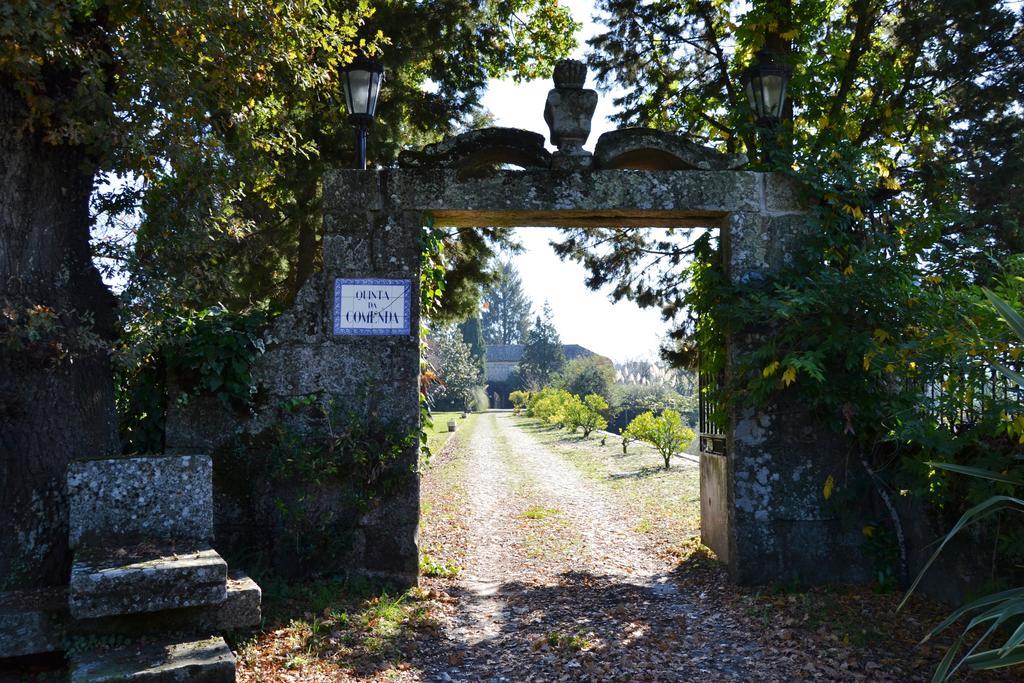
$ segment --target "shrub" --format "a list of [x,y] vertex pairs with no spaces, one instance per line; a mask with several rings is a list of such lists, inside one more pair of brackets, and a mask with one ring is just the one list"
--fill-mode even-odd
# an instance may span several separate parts
[[[1024,588],[1018,585],[1007,590],[979,597],[958,608],[927,634],[925,641],[966,620],[966,625],[937,667],[932,681],[947,681],[964,665],[973,670],[989,670],[1018,665],[1024,660],[1024,627],[1019,620],[1024,607]],[[901,609],[946,545],[961,531],[1003,511],[1024,512],[1024,499],[1015,495],[1017,489],[1024,486],[1024,480],[1007,475],[1006,471],[995,471],[949,463],[925,462],[928,466],[1000,484],[1003,490],[1000,494],[990,496],[965,512],[947,534],[921,570],[897,609]],[[1020,341],[1024,343],[1024,319],[1015,309],[988,290],[982,291]],[[1011,382],[1024,390],[1024,375],[993,360],[990,365]],[[999,626],[1008,627],[1009,638],[999,646],[997,642]],[[975,642],[954,666],[954,661],[965,643],[973,638]]]
[[514,414],[518,415],[528,405],[530,398],[529,392],[523,391],[514,391],[509,394],[509,400],[512,402],[514,410]]
[[695,437],[695,433],[683,424],[681,417],[675,410],[665,409],[657,418],[649,411],[641,414],[632,420],[627,429],[633,438],[649,443],[659,451],[665,463],[665,469],[669,469],[671,465],[671,458],[680,453],[690,444]]
[[565,406],[573,396],[564,390],[547,387],[531,396],[527,410],[528,415],[542,421],[554,424],[564,424]]

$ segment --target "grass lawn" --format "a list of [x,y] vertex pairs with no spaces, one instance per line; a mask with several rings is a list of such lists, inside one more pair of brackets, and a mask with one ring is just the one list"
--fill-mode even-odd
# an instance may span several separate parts
[[[471,413],[464,421],[458,412],[440,412],[433,415],[434,427],[429,431],[428,442],[433,456],[428,462],[421,462],[421,480],[420,499],[421,509],[420,526],[421,576],[450,579],[457,575],[464,562],[466,525],[465,514],[468,504],[466,485],[466,450],[469,436],[481,417],[480,413]],[[447,432],[448,419],[455,419],[458,426],[456,432]]]
[[433,412],[431,416],[433,423],[432,427],[428,428],[428,439],[427,446],[435,456],[441,451],[447,443],[449,439],[455,432],[449,432],[447,426],[448,420],[455,419],[457,426],[457,430],[463,427],[470,418],[463,420],[461,411],[455,412]]
[[665,471],[663,459],[654,448],[642,443],[630,442],[624,455],[619,436],[603,432],[594,432],[585,439],[581,433],[572,434],[527,417],[515,416],[515,424],[571,463],[585,476],[607,487],[619,502],[629,508],[636,517],[636,532],[656,534],[660,544],[674,554],[681,553],[699,533],[700,519],[699,470],[696,459],[689,455],[675,458],[670,469]]

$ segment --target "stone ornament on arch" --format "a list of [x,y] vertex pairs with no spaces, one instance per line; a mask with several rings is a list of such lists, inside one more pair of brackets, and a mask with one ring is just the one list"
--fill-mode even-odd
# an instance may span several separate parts
[[483,176],[506,165],[518,166],[524,169],[548,169],[551,165],[551,153],[545,149],[543,135],[526,130],[504,127],[490,127],[469,131],[417,150],[405,150],[399,155],[398,164],[400,168],[450,168],[456,170],[460,178],[466,178]]
[[609,131],[600,136],[596,144],[594,154],[594,169],[617,170],[628,169],[657,171],[686,170],[739,170],[748,164],[748,157],[743,154],[726,154],[693,142],[684,135],[647,128],[634,127]]

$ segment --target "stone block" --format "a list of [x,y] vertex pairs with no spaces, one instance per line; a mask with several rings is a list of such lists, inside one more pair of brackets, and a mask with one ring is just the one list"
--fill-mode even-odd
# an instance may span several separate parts
[[381,196],[382,176],[379,172],[350,169],[339,169],[326,172],[323,179],[323,209],[325,214],[338,213],[348,213],[357,208],[368,210],[379,210],[381,206]]
[[66,636],[111,635],[133,636],[188,631],[213,632],[253,628],[261,623],[261,588],[242,572],[232,572],[227,581],[225,600],[219,604],[131,615],[121,615],[72,621],[68,606],[68,588],[64,586],[0,594],[0,659],[62,651]]
[[122,615],[80,620],[68,624],[66,631],[73,635],[106,635],[113,634],[135,636],[139,635],[188,631],[214,632],[249,628],[258,626],[261,620],[261,588],[250,578],[241,572],[232,572],[227,581],[225,600],[219,604],[166,610],[141,614]]
[[491,127],[473,130],[417,150],[404,150],[399,156],[399,166],[405,168],[427,167],[432,168],[455,168],[463,176],[479,174],[505,164],[511,164],[525,168],[549,168],[552,155],[545,149],[543,136],[533,132],[514,128]]
[[765,173],[763,177],[765,185],[764,195],[766,212],[773,215],[780,214],[801,213],[806,211],[804,198],[805,189],[797,180],[781,174],[771,173]]
[[185,404],[181,404],[175,399],[182,394],[171,373],[169,373],[167,412],[164,454],[169,455],[188,455],[199,452],[211,452],[237,430],[244,417],[240,411],[233,409],[214,396],[195,396]]
[[69,601],[71,615],[78,619],[124,614],[132,614],[223,603],[226,597],[227,566],[217,552],[208,548],[194,549],[149,545],[128,548],[88,548],[77,551],[72,566]]
[[210,542],[213,534],[212,461],[207,455],[184,455],[122,458],[78,461],[69,465],[67,476],[69,505],[70,541],[72,548],[84,545],[114,545],[151,540]]
[[260,624],[262,616],[261,608],[262,594],[260,586],[251,578],[241,572],[232,572],[227,581],[225,601],[219,605],[198,608],[201,612],[197,619],[197,623],[210,630],[223,631],[255,627]]
[[233,683],[235,679],[235,657],[221,636],[214,636],[197,640],[152,642],[144,641],[101,653],[83,653],[72,658],[70,679],[72,683],[108,683],[132,681],[151,683]]
[[67,587],[51,587],[38,589],[0,593],[0,659],[60,651],[67,621]]

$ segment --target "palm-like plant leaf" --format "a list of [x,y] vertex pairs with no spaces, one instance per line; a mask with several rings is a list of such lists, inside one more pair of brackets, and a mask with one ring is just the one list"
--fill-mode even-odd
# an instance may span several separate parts
[[[964,664],[973,669],[995,669],[1024,663],[1024,623],[1018,624],[1001,647],[975,652],[984,643],[1002,626],[1014,623],[1024,615],[1024,586],[982,597],[960,607],[929,632],[924,640],[934,637],[968,615],[973,616],[948,650],[934,673],[932,680],[936,683],[946,680]],[[897,609],[902,608],[938,555],[954,536],[965,528],[1003,510],[1010,509],[1024,511],[1024,500],[1010,496],[996,495],[966,511],[943,539],[913,583]],[[1024,481],[985,469],[947,463],[927,462],[929,466],[975,477],[1017,486],[1024,486]],[[1007,303],[988,290],[983,293],[1017,336],[1024,342],[1024,318]],[[974,642],[964,656],[953,666],[957,654],[972,630],[987,623],[988,627]],[[997,362],[992,362],[992,366],[1011,381],[1024,388],[1024,375]]]
[[983,288],[983,292],[986,297],[1019,338],[1024,342],[1024,319],[1012,306],[989,290]]
[[1024,481],[995,472],[979,468],[948,463],[944,463],[931,461],[925,461],[925,464],[936,469],[942,469],[983,479],[986,479],[1018,486],[1024,486]]

